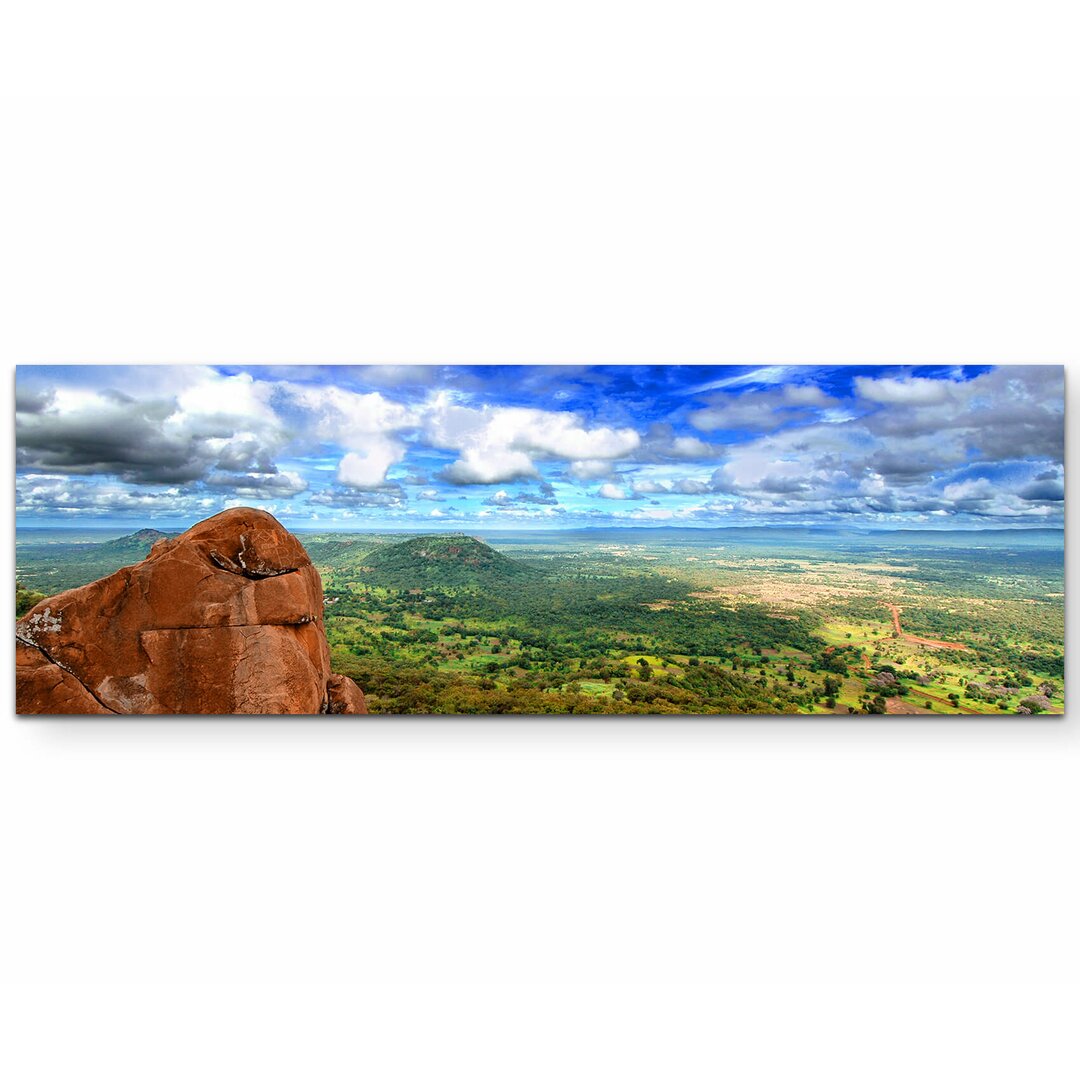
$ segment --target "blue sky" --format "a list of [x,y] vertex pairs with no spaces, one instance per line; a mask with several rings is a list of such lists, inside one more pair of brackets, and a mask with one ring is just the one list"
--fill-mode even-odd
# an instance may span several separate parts
[[1063,520],[1064,375],[1061,366],[955,367],[760,366],[145,366],[20,366],[16,375],[17,524],[183,527],[232,505],[262,506],[293,528],[488,530],[626,525],[726,526],[837,523],[858,528],[1060,526]]

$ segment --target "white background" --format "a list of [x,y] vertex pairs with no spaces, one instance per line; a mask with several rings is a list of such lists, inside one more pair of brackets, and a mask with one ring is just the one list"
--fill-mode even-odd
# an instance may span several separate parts
[[[1005,362],[1077,360],[1080,283],[1080,167],[1074,25],[1065,4],[939,3],[928,4],[204,4],[26,4],[8,16],[2,46],[2,344],[8,396],[14,362],[128,361]],[[1075,1077],[1078,1073],[1080,741],[1075,721],[374,721],[39,722],[0,721],[0,1067],[8,1077],[598,1077]]]

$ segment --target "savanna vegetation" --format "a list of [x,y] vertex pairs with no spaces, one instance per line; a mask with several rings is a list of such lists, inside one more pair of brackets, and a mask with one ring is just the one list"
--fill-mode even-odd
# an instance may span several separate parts
[[[459,535],[410,537],[340,533],[300,534],[324,581],[326,626],[334,670],[353,677],[365,689],[371,711],[397,713],[646,713],[1031,714],[1063,711],[1063,556],[1060,533],[810,535],[793,530],[672,530],[658,529],[490,536],[485,540]],[[17,604],[97,577],[144,555],[158,535],[148,531],[100,544],[19,542]]]

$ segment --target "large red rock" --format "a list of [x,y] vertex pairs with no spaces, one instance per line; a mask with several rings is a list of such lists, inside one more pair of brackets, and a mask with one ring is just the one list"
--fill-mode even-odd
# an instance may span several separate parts
[[204,520],[174,540],[160,540],[143,561],[90,584],[43,600],[16,625],[16,707],[18,713],[217,714],[301,714],[366,712],[363,694],[351,679],[331,673],[324,623],[321,579],[299,541],[268,512],[239,507]]

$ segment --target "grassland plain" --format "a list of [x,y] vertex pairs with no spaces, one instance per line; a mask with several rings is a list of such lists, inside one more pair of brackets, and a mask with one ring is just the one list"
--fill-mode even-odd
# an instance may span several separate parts
[[[300,533],[323,579],[333,668],[363,685],[372,711],[389,713],[932,714],[998,715],[1063,712],[1064,617],[1062,533],[1051,530],[864,533],[791,529],[657,529],[471,535]],[[144,556],[160,533],[147,529],[125,536],[22,530],[17,541],[17,610],[25,610],[35,599],[93,579]]]

